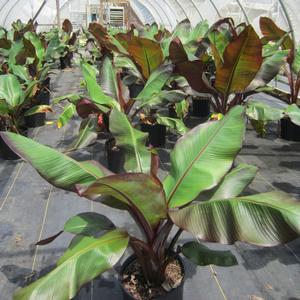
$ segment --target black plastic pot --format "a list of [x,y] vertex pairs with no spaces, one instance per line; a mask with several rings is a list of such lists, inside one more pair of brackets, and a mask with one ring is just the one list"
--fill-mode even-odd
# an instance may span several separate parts
[[144,87],[143,85],[134,83],[134,84],[129,85],[130,98],[136,98],[140,93],[143,89]]
[[[12,150],[10,148],[5,142],[0,135],[0,158],[4,160],[17,160],[21,158]],[[21,131],[22,135],[27,136],[28,132],[26,130],[22,130],[24,131]]]
[[33,115],[27,116],[24,117],[25,122],[25,126],[28,128],[35,128],[40,127],[45,125],[45,123],[46,113],[38,113]]
[[174,106],[172,105],[171,104],[168,108],[168,113],[170,118],[178,118],[177,113]]
[[70,68],[72,67],[72,63],[71,63],[73,55],[69,53],[63,57],[60,57],[60,65],[61,69],[65,69],[69,67]]
[[209,117],[210,113],[210,98],[206,97],[194,97],[192,100],[192,109],[193,107],[192,114],[195,118],[196,117],[202,118]]
[[299,142],[300,140],[300,126],[297,125],[291,122],[292,121],[288,118],[283,118],[285,119],[281,119],[281,138],[291,141],[295,141]]
[[48,90],[44,89],[40,91],[36,98],[38,102],[42,105],[49,105],[50,103],[50,94]]
[[148,139],[148,143],[154,147],[162,147],[165,145],[166,141],[166,127],[165,125],[157,124],[153,124],[155,125],[149,124],[141,123],[141,129],[143,132],[147,132],[149,135]]
[[114,173],[118,174],[124,171],[125,155],[124,151],[121,149],[115,146],[115,142],[112,138],[111,140],[108,140],[105,144],[105,148],[107,157],[108,169]]
[[[155,298],[155,300],[182,300],[183,298],[184,284],[184,277],[183,278],[181,284],[176,288],[167,293],[166,295]],[[128,258],[125,261],[121,267],[120,275],[120,279],[119,280],[121,281],[123,275],[127,269],[132,263],[136,261],[137,257],[133,255]],[[121,283],[122,288],[123,298],[123,300],[136,300],[123,286]],[[184,265],[182,260],[180,256],[175,257],[178,261],[181,267],[183,273],[183,277],[185,274],[184,271]]]

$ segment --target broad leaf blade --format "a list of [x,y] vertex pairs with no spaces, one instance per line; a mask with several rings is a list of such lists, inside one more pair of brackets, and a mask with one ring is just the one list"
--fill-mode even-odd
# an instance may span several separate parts
[[236,197],[240,195],[248,185],[252,182],[256,175],[258,168],[254,166],[246,164],[241,164],[235,168],[229,173],[225,177],[222,182],[213,196],[210,200],[217,199],[226,199]]
[[49,147],[40,144],[32,140],[16,134],[5,132],[7,133],[2,132],[1,135],[4,140],[12,150],[29,163],[38,171],[40,175],[50,183],[55,186],[62,189],[74,191],[76,183],[84,185],[91,184],[106,174],[98,168],[76,161],[69,157]]
[[23,103],[24,97],[24,93],[22,90],[21,84],[19,82],[16,76],[11,74],[7,74],[9,75],[1,75],[0,78],[0,99],[4,99],[8,105],[12,108],[18,106]]
[[237,241],[242,241],[263,246],[272,246],[288,242],[300,236],[300,204],[283,192],[276,191],[268,193],[230,199],[213,200],[204,202],[175,211],[171,211],[169,214],[174,223],[181,228],[195,235],[198,239],[226,244],[232,244]]
[[[94,199],[98,199],[100,195],[106,195],[112,197],[131,208],[134,213],[137,209],[153,227],[156,227],[160,221],[166,218],[166,205],[162,185],[149,175],[136,173],[128,174],[115,175],[109,176],[101,179],[86,189],[79,187],[79,193],[83,196]],[[104,203],[109,205],[109,202]]]
[[86,213],[82,213],[70,218],[65,224],[64,227],[64,231],[78,235],[90,236],[94,236],[101,232],[102,231],[107,230],[111,230],[115,228],[114,224],[105,216],[94,212],[88,212]]
[[187,258],[197,265],[204,266],[210,265],[223,266],[233,266],[238,264],[236,257],[229,251],[218,251],[210,249],[204,245],[197,242],[188,242],[182,246],[182,254]]
[[110,113],[110,130],[116,140],[117,146],[125,150],[125,168],[127,172],[134,172],[147,173],[150,171],[151,153],[147,149],[145,145],[148,137],[148,134],[140,131],[134,128],[128,119],[126,115],[119,111],[115,109]]
[[216,88],[227,97],[231,93],[244,91],[255,77],[261,66],[262,62],[262,45],[258,36],[250,24],[237,38],[229,43],[224,52],[224,64],[216,70]]
[[83,237],[78,237],[58,262],[56,268],[47,275],[36,281],[27,287],[23,288],[14,295],[14,300],[29,299],[35,299],[44,300],[54,298],[54,294],[56,300],[67,300],[73,298],[81,287],[115,265],[123,255],[128,245],[129,238],[127,233],[119,230],[114,230],[99,238]]
[[198,126],[190,131],[178,141],[171,153],[171,171],[164,181],[164,188],[170,207],[178,207],[186,204],[194,200],[201,191],[210,189],[217,185],[230,169],[234,159],[241,147],[245,130],[244,109],[238,106],[232,109],[222,120],[215,122],[211,122]]
[[76,113],[76,109],[75,105],[71,103],[65,107],[63,111],[59,117],[57,121],[57,126],[59,129],[66,125],[71,119],[75,114]]

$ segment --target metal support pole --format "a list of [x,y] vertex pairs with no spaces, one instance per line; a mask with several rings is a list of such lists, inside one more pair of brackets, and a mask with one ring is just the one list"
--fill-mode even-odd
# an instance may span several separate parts
[[248,16],[244,7],[240,1],[241,0],[236,0],[236,1],[240,8],[245,18],[247,25],[251,24],[250,23]]
[[58,0],[56,0],[56,4],[57,16],[57,23],[59,29],[61,26],[60,10],[60,1]]
[[39,15],[46,4],[47,2],[47,0],[44,0],[40,7],[36,13],[33,18],[33,22],[36,20]]

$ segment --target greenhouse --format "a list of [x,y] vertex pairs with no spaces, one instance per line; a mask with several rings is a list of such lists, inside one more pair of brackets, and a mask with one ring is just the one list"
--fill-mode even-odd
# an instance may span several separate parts
[[258,300],[300,300],[300,0],[0,0],[0,300]]

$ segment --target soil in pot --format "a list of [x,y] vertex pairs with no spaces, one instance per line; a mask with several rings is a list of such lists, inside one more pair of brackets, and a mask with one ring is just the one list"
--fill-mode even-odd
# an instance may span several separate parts
[[286,140],[295,141],[299,142],[300,140],[300,126],[297,125],[292,122],[291,121],[289,118],[283,118],[285,119],[281,119],[281,138],[285,139]]
[[166,127],[165,125],[157,124],[151,124],[141,123],[141,129],[144,133],[145,132],[149,133],[148,142],[148,143],[154,147],[163,147],[166,143]]
[[184,272],[184,266],[182,261],[179,256],[173,259],[171,259],[166,269],[165,274],[166,281],[162,286],[158,287],[149,287],[142,274],[142,268],[134,255],[127,259],[124,263],[122,267],[120,276],[122,284],[123,290],[123,300],[183,300]]
[[124,171],[125,155],[124,151],[116,146],[115,143],[115,139],[110,139],[112,140],[108,140],[105,144],[105,147],[107,158],[108,169],[114,173],[118,174]]
[[209,117],[210,113],[210,98],[208,97],[202,98],[204,97],[199,98],[194,97],[192,100],[192,116],[202,118]]
[[143,90],[144,86],[140,84],[132,83],[134,84],[132,84],[129,86],[130,98],[135,98],[139,95],[142,90]]

